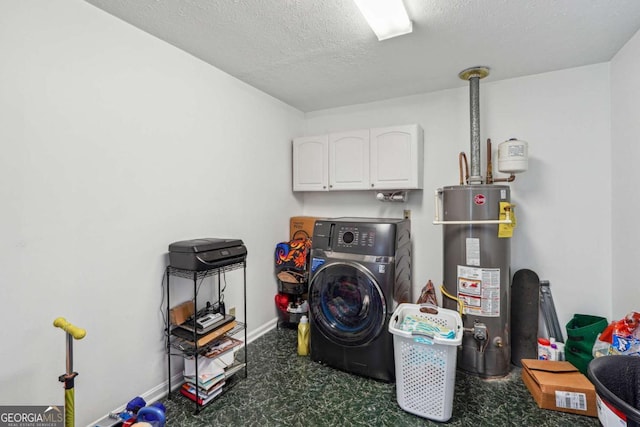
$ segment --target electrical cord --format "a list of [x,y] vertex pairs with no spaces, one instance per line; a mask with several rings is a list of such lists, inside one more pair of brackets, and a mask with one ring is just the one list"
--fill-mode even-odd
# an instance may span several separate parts
[[159,309],[161,315],[163,320],[163,324],[165,325],[164,331],[165,341],[165,347],[168,347],[170,334],[169,329],[169,319],[167,318],[164,305],[165,295],[165,286],[166,272],[164,272],[162,276],[161,284],[160,288],[161,294],[161,299]]
[[199,294],[200,288],[202,285],[204,281],[205,277],[204,276],[200,279],[200,283],[198,285],[197,284],[196,295]]
[[223,270],[222,274],[223,280],[224,285],[220,291],[220,303],[224,303],[224,293],[226,289],[227,285],[226,276],[226,270]]

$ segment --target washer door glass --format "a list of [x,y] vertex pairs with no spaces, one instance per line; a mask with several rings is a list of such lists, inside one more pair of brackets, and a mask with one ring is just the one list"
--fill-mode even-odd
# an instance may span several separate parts
[[384,327],[386,316],[386,306],[383,295],[373,275],[366,269],[359,264],[348,262],[327,263],[315,273],[310,284],[310,309],[314,324],[326,338],[341,344],[355,346],[367,344],[378,336]]

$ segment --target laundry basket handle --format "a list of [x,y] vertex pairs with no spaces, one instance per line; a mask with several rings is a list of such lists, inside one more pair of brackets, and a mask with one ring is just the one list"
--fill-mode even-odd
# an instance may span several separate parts
[[423,337],[429,339],[427,340],[433,341],[435,338],[436,337],[432,334],[427,333],[422,331],[412,331],[409,333],[413,336]]

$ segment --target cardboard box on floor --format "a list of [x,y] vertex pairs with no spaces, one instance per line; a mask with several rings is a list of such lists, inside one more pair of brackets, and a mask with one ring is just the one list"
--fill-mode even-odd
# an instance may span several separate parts
[[313,233],[316,220],[320,218],[315,217],[305,216],[290,217],[290,240],[309,238],[310,240],[313,236]]
[[577,414],[597,417],[596,395],[595,388],[591,382],[570,363],[566,361],[555,361],[528,359],[522,359],[522,378],[540,408],[548,409]]

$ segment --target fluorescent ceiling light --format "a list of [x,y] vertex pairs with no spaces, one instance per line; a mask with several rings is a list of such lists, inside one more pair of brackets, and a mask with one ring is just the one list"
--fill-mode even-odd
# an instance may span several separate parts
[[412,26],[402,0],[354,0],[370,26],[380,41],[412,32]]

